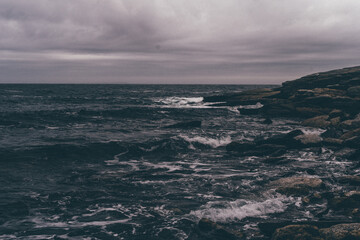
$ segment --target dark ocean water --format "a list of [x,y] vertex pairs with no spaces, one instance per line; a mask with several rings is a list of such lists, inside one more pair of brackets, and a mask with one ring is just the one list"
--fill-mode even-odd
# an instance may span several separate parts
[[[307,220],[316,219],[316,213],[324,209],[324,203],[303,206],[300,198],[283,196],[267,186],[268,182],[287,176],[306,175],[321,177],[327,184],[335,189],[339,187],[331,182],[332,177],[346,174],[352,163],[335,157],[331,150],[322,148],[315,151],[289,151],[284,155],[288,161],[277,165],[266,164],[261,157],[240,157],[227,153],[225,146],[232,141],[250,141],[260,136],[266,137],[300,128],[295,121],[276,119],[269,125],[263,124],[260,117],[242,116],[236,107],[215,107],[202,101],[204,96],[237,92],[261,86],[187,85],[0,85],[0,239],[192,239],[194,227],[199,220],[204,217],[245,232],[249,239],[266,237],[257,234],[257,224],[271,219],[290,220]],[[170,125],[195,120],[202,121],[202,128],[164,128]],[[321,133],[318,129],[301,128],[304,132]]]

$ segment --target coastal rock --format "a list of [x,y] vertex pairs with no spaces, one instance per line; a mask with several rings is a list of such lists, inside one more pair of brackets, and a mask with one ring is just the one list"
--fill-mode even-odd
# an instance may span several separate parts
[[360,97],[360,86],[354,86],[347,89],[347,95],[351,97]]
[[339,109],[336,109],[332,110],[329,114],[329,118],[333,118],[340,117],[342,119],[346,116],[344,112]]
[[343,142],[343,140],[335,138],[324,138],[322,142],[324,144],[322,145],[329,146],[338,146],[338,147],[342,146]]
[[335,225],[329,228],[321,229],[320,230],[321,235],[322,235],[325,240],[351,240],[360,239],[360,223],[352,223],[348,224],[341,224]]
[[322,140],[322,139],[319,135],[315,134],[304,134],[297,136],[293,139],[299,140],[302,144],[307,145],[314,145],[321,142]]
[[274,90],[270,88],[263,88],[259,89],[255,89],[242,92],[235,94],[226,95],[220,96],[216,96],[204,97],[204,101],[207,102],[226,102],[227,107],[228,106],[249,105],[257,104],[255,103],[259,102],[263,103],[269,101],[269,98],[279,93],[279,91]]
[[360,176],[343,176],[338,179],[338,180],[340,183],[353,185],[356,186],[360,186]]
[[227,228],[210,220],[206,218],[202,218],[199,222],[195,231],[197,236],[191,236],[191,239],[199,239],[220,240],[227,239],[232,240],[238,240],[245,239],[245,237],[243,233],[230,229]]
[[328,121],[329,116],[327,115],[322,115],[313,118],[307,119],[302,122],[302,125],[306,126],[322,128],[325,128],[331,125],[331,123],[332,122]]
[[358,208],[360,205],[360,191],[349,191],[351,192],[347,192],[339,196],[330,199],[329,203],[329,207],[332,209],[338,210],[345,209],[351,209]]
[[319,228],[315,226],[309,225],[290,225],[277,229],[273,235],[272,240],[291,240],[289,239],[298,240],[324,240],[320,235]]
[[288,178],[282,178],[277,180],[270,183],[270,186],[275,187],[275,190],[280,193],[288,195],[301,195],[309,193],[312,190],[321,189],[324,185],[322,180],[317,178],[305,177],[290,177]]
[[[324,132],[319,135],[323,138],[341,138],[342,134],[343,136],[343,131],[340,129],[338,128],[332,127],[330,128]],[[342,140],[344,140],[343,138]]]
[[346,120],[342,122],[341,122],[340,126],[345,129],[353,130],[359,128],[360,128],[360,119],[358,116],[357,118],[350,120]]
[[360,128],[357,128],[357,129],[349,131],[345,133],[340,136],[340,139],[343,140],[349,139],[356,136],[360,136]]
[[344,146],[354,148],[360,148],[360,136],[355,136],[353,137],[352,137],[343,141]]

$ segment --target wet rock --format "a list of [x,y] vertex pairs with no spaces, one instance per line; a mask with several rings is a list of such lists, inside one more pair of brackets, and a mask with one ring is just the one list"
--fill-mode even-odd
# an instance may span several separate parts
[[204,97],[204,101],[207,102],[226,102],[227,107],[228,106],[249,105],[257,104],[255,103],[260,102],[262,102],[261,103],[269,101],[269,98],[279,93],[280,92],[273,89],[267,88],[263,88],[259,89],[255,89],[242,92],[235,94],[231,94],[219,96],[216,96]]
[[184,129],[191,128],[196,128],[201,127],[201,121],[190,121],[188,122],[182,122],[175,124],[164,127],[167,128],[180,128]]
[[327,115],[322,115],[313,118],[307,119],[302,122],[302,125],[306,126],[322,128],[325,128],[331,125],[331,123],[332,122],[328,121],[329,116]]
[[360,191],[351,191],[335,197],[331,199],[330,199],[328,204],[331,209],[339,210],[344,209],[352,209],[356,208],[360,206]]
[[289,132],[290,133],[276,135],[271,137],[267,139],[261,140],[256,141],[256,142],[258,145],[265,144],[270,144],[285,145],[290,147],[292,145],[296,145],[300,142],[296,140],[295,141],[295,137],[300,136],[298,135],[303,135],[303,132],[300,130],[296,130]]
[[275,187],[276,191],[283,194],[290,195],[301,195],[308,194],[310,191],[320,189],[324,186],[323,182],[321,179],[309,177],[290,177],[288,178],[282,178],[277,180],[270,183],[270,186]]
[[343,142],[343,140],[335,138],[324,138],[322,142],[325,146],[338,146],[338,147],[342,146]]
[[330,128],[321,134],[319,135],[323,138],[339,138],[343,135],[343,131],[342,130],[337,128],[332,127]]
[[323,239],[320,235],[319,228],[315,226],[309,225],[290,225],[277,229],[273,235],[272,240],[291,240],[289,239],[298,240],[323,240]]
[[248,151],[253,150],[255,148],[255,144],[253,143],[247,143],[231,142],[226,146],[226,150],[235,152],[244,153]]
[[338,109],[336,109],[332,110],[329,114],[329,118],[334,118],[338,117],[343,118],[345,115],[346,114],[342,111]]
[[314,145],[321,142],[322,140],[322,139],[319,135],[315,134],[305,134],[297,136],[293,139],[299,140],[302,144],[307,145]]
[[360,97],[360,86],[354,86],[347,89],[347,95],[351,97]]
[[356,136],[352,137],[343,141],[343,145],[347,147],[355,148],[359,149],[357,148],[360,148],[360,136]]
[[320,232],[324,239],[327,240],[353,240],[360,239],[360,223],[352,223],[350,224],[341,224],[335,225],[329,228],[321,229]]
[[296,109],[297,115],[298,115],[302,118],[311,118],[317,116],[326,114],[330,112],[332,110],[330,109],[315,107],[296,107]]
[[359,128],[360,128],[360,119],[358,116],[357,118],[350,120],[346,120],[340,123],[340,127],[344,128],[345,129],[353,130]]
[[300,117],[299,113],[296,111],[296,107],[293,103],[289,102],[277,101],[275,101],[271,103],[266,105],[262,108],[262,113],[267,116],[272,117]]
[[195,231],[196,235],[197,236],[191,236],[191,239],[201,239],[206,240],[204,239],[215,240],[221,240],[225,239],[234,240],[238,240],[245,239],[245,237],[243,233],[230,229],[227,228],[210,220],[206,218],[202,218],[199,222]]
[[274,122],[269,118],[267,118],[261,123],[266,124],[271,124]]
[[360,136],[360,128],[355,129],[350,131],[348,131],[340,136],[340,139],[343,140],[349,139],[356,136]]
[[336,118],[331,118],[330,121],[331,125],[336,126],[341,122],[341,118],[339,117],[334,117]]
[[338,179],[339,183],[352,185],[355,186],[360,186],[360,176],[343,176]]
[[322,195],[316,192],[317,193],[314,193],[308,196],[302,198],[302,202],[306,204],[314,203],[317,202],[321,201],[323,199]]

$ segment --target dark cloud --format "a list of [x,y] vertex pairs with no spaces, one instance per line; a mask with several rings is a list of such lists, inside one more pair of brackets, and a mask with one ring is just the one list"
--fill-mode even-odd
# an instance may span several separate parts
[[0,82],[71,82],[186,83],[278,83],[312,72],[360,64],[360,30],[359,19],[360,3],[356,0],[321,0],[317,1],[303,0],[286,1],[248,0],[243,1],[233,0],[171,0],[75,0],[0,0]]

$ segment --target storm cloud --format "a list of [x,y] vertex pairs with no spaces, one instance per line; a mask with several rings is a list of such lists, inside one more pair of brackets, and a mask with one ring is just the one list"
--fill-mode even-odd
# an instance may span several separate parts
[[296,78],[308,73],[355,65],[360,65],[360,2],[356,0],[320,0],[316,1],[304,0],[277,0],[273,1],[263,0],[123,0],[0,0],[0,82],[49,83],[279,83]]

